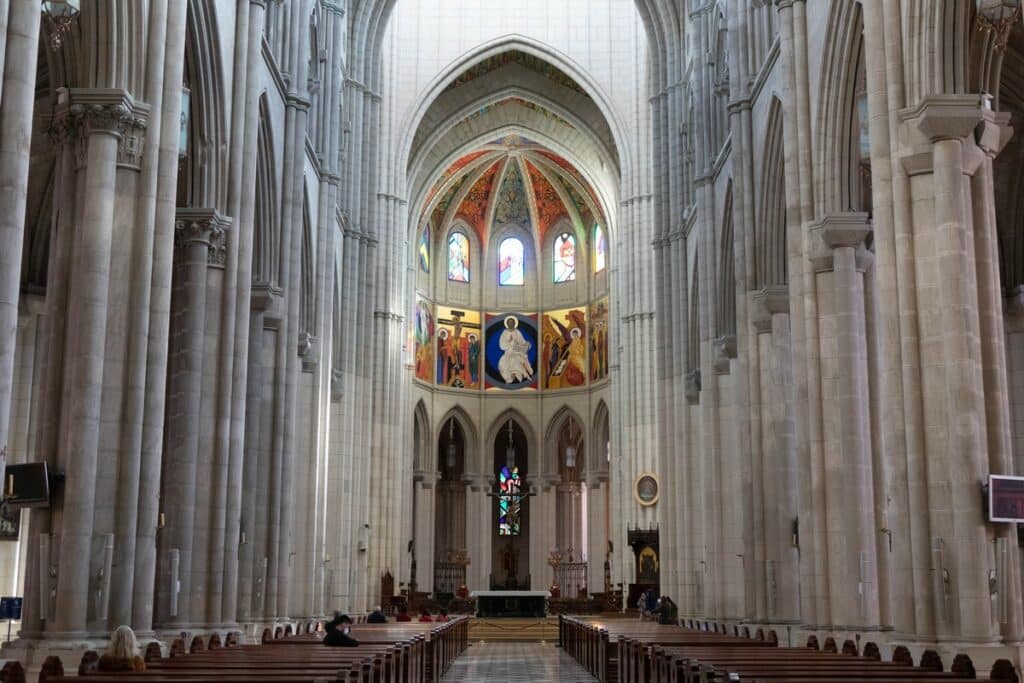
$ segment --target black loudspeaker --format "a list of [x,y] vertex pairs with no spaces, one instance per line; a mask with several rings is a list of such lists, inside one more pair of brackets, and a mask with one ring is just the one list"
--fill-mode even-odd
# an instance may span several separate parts
[[50,507],[50,484],[46,462],[13,465],[9,465],[5,468],[3,495],[4,503],[11,508]]

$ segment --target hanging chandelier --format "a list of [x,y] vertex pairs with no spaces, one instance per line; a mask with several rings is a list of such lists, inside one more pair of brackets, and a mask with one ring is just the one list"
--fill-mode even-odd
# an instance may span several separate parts
[[573,429],[574,423],[571,417],[569,419],[569,442],[565,450],[565,465],[567,469],[574,469],[576,465],[576,449],[574,445],[573,434]]
[[516,454],[513,439],[513,422],[511,418],[508,423],[508,444],[506,450],[506,466],[511,472],[516,466]]
[[52,32],[50,40],[52,49],[57,50],[62,46],[66,37],[70,32],[72,25],[80,13],[80,0],[41,0],[41,10],[43,14],[49,21],[52,27]]

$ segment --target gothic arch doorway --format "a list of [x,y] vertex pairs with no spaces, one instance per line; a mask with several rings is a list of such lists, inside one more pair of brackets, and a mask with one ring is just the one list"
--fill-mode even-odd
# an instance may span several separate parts
[[529,590],[530,586],[530,524],[529,493],[526,482],[529,472],[529,449],[527,435],[520,423],[513,417],[509,417],[495,435],[493,445],[494,501],[491,530],[493,540],[490,584],[492,588]]

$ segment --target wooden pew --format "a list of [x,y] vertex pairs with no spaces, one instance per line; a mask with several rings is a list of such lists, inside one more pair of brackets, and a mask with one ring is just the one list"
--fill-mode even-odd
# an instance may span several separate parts
[[[359,625],[352,628],[352,635],[360,641],[360,646],[349,648],[329,648],[322,645],[320,636],[311,635],[284,636],[261,645],[250,645],[198,650],[190,654],[151,660],[145,673],[93,673],[86,676],[91,683],[141,683],[213,680],[229,683],[259,683],[263,681],[346,681],[365,683],[417,683],[421,681],[439,681],[454,660],[468,645],[468,619],[463,618],[440,624]],[[81,680],[57,676],[48,681],[64,681]]]
[[973,667],[959,666],[956,672],[941,672],[933,665],[916,667],[905,657],[892,662],[881,662],[874,649],[859,657],[854,646],[844,643],[844,653],[838,653],[833,641],[821,650],[809,647],[778,647],[777,638],[759,628],[755,638],[728,635],[726,627],[695,621],[686,622],[691,628],[620,619],[603,620],[559,617],[559,645],[602,683],[714,683],[730,681],[760,681],[775,683],[813,683],[831,681],[841,683],[923,683],[973,677]]

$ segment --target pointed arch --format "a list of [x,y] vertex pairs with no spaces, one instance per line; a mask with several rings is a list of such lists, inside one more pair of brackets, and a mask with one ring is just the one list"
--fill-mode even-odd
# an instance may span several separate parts
[[610,468],[609,462],[611,435],[611,426],[610,413],[606,402],[602,399],[598,403],[594,411],[590,432],[591,436],[590,440],[591,446],[588,450],[588,472],[599,478],[607,478]]
[[313,250],[314,248],[308,189],[304,183],[303,190],[303,204],[302,211],[303,221],[301,239],[301,252],[299,334],[315,335],[316,330],[317,311],[316,306],[315,279]]
[[271,117],[266,93],[262,93],[259,102],[259,122],[257,147],[255,205],[252,275],[254,285],[273,288],[280,285],[280,234],[278,213],[277,184],[274,180],[275,159]]
[[488,429],[486,439],[481,450],[480,472],[488,476],[492,476],[490,459],[492,454],[491,452],[496,439],[501,431],[507,428],[510,419],[523,430],[528,450],[528,472],[537,473],[538,458],[541,452],[538,437],[533,424],[522,412],[515,408],[508,408],[492,421]]
[[433,471],[424,466],[430,462],[431,458],[432,446],[429,415],[424,401],[420,398],[413,409],[413,433],[412,437],[413,453],[413,472]]
[[858,82],[863,80],[864,48],[861,4],[852,0],[839,0],[833,3],[826,29],[824,59],[818,109],[819,113],[816,137],[817,147],[821,152],[816,181],[815,195],[824,214],[860,210],[863,202],[861,190],[859,136],[861,111],[857,108],[867,102],[857,102]]
[[785,163],[783,143],[783,107],[778,97],[774,97],[770,105],[761,176],[761,188],[758,205],[759,213],[755,231],[755,287],[760,288],[772,285],[787,284],[788,280],[786,229]]
[[430,471],[437,471],[440,466],[437,456],[437,449],[432,446],[438,443],[449,420],[454,419],[462,431],[464,437],[466,454],[465,463],[465,473],[476,474],[480,472],[477,466],[479,459],[479,454],[482,449],[475,423],[465,409],[460,406],[453,406],[435,423],[431,438],[431,448],[427,451],[429,459],[423,469]]
[[552,416],[548,421],[544,438],[544,450],[542,454],[542,474],[556,474],[560,471],[562,455],[559,451],[559,442],[563,429],[571,419],[575,426],[577,457],[577,469],[582,474],[588,470],[587,454],[589,450],[588,423],[576,410],[567,405],[563,405]]
[[725,204],[723,213],[718,272],[719,276],[718,297],[719,296],[717,321],[719,326],[718,335],[736,335],[736,294],[733,212],[733,187],[731,178],[727,184]]

